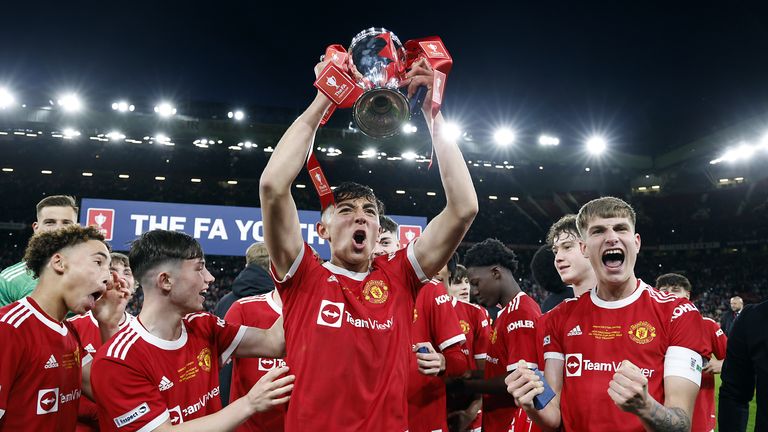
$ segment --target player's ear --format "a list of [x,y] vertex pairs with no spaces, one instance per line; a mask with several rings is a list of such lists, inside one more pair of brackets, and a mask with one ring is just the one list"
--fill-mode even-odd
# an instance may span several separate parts
[[331,240],[330,236],[330,232],[324,221],[320,220],[322,221],[316,223],[316,231],[320,237],[327,241]]
[[639,252],[641,245],[641,238],[639,233],[636,233],[635,236],[635,240],[636,248],[637,252]]
[[586,248],[586,244],[583,240],[579,240],[579,247],[582,254],[585,258],[589,258]]
[[65,272],[66,266],[66,257],[62,254],[57,252],[51,257],[49,261],[49,265],[57,274],[61,274]]
[[493,278],[493,279],[498,280],[501,278],[501,272],[498,266],[493,266],[491,269],[491,274]]
[[172,285],[170,272],[164,271],[159,271],[155,277],[155,283],[156,287],[167,293],[170,291]]

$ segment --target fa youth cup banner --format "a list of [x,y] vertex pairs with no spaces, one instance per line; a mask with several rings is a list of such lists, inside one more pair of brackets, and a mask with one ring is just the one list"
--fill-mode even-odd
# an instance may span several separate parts
[[[260,208],[134,201],[94,199],[84,198],[81,203],[80,224],[96,226],[102,231],[114,250],[121,251],[128,250],[131,242],[142,233],[156,229],[161,229],[186,232],[200,242],[206,255],[244,256],[246,250],[253,242],[264,242],[262,215]],[[320,220],[320,211],[298,211],[302,236],[325,260],[330,258],[329,244],[318,235],[315,224]],[[426,217],[388,215],[401,225],[401,241],[406,242],[417,236],[426,225]]]

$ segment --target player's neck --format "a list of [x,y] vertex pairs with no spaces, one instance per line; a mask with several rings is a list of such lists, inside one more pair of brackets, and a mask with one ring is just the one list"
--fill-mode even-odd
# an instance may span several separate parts
[[599,281],[597,287],[597,295],[601,300],[608,301],[617,301],[629,297],[638,287],[638,280],[634,274],[627,280],[620,284],[614,285]]
[[161,339],[170,341],[177,340],[181,335],[181,328],[183,315],[179,312],[171,310],[161,302],[149,300],[145,296],[145,300],[138,318],[147,331],[153,335]]
[[591,270],[588,275],[582,279],[577,281],[572,285],[574,294],[575,297],[579,297],[593,288],[597,287],[597,279]]
[[504,289],[501,295],[500,302],[501,305],[504,306],[508,305],[522,290],[516,286],[512,286]]
[[46,314],[54,320],[60,322],[64,321],[68,312],[69,312],[63,297],[61,295],[59,289],[49,286],[48,282],[41,280],[33,292],[29,295]]
[[351,272],[361,273],[365,273],[369,271],[370,265],[370,259],[362,261],[358,263],[347,262],[336,256],[332,256],[330,262],[332,264],[338,267],[342,268]]

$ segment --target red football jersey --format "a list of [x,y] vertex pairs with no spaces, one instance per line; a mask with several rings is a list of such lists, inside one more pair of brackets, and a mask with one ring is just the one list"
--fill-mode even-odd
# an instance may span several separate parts
[[[83,346],[83,350],[93,356],[102,345],[100,330],[97,322],[90,311],[89,312],[68,319]],[[83,432],[98,431],[98,409],[96,404],[86,397],[80,399],[78,414],[78,423],[76,428],[76,432]],[[119,324],[119,329],[124,328],[134,317],[126,312],[124,315],[124,320]]]
[[[500,311],[491,334],[485,369],[485,378],[488,379],[505,376],[516,369],[519,360],[525,360],[530,368],[537,368],[536,341],[536,322],[541,314],[540,308],[536,302],[522,291]],[[513,397],[508,394],[502,395],[483,395],[483,432],[508,432],[513,420],[520,409],[515,404]]]
[[[464,349],[466,354],[470,359],[471,368],[477,370],[477,360],[481,360],[485,361],[487,354],[491,330],[490,320],[486,309],[476,305],[453,298],[452,303],[459,319],[459,323],[467,339]],[[469,402],[462,398],[448,401],[449,409],[466,409]],[[482,412],[481,410],[470,425],[469,432],[480,431],[482,427]],[[451,400],[451,394],[447,395]]]
[[[413,330],[411,340],[413,344],[428,342],[439,352],[457,343],[465,344],[466,339],[450,297],[444,285],[435,279],[423,286],[417,296],[413,316]],[[409,432],[420,432],[447,431],[446,390],[444,381],[441,377],[419,374],[415,352],[410,357],[410,366],[408,384],[408,422]]]
[[337,431],[374,431],[401,432],[407,430],[407,380],[409,361],[413,354],[410,341],[415,294],[420,287],[428,281],[415,258],[412,244],[392,255],[375,257],[367,273],[355,273],[327,262],[323,264],[317,263],[308,244],[304,246],[283,280],[276,282],[283,304],[287,362],[296,379],[286,417],[286,431],[328,430]]
[[182,322],[181,337],[172,341],[160,339],[147,331],[138,318],[133,320],[97,351],[91,371],[91,383],[99,411],[99,423],[102,431],[125,431],[152,430],[170,419],[174,425],[213,413],[222,408],[219,392],[219,365],[226,363],[239,344],[247,327],[231,325],[208,313],[201,312],[187,315]]
[[[282,308],[275,303],[271,293],[254,296],[245,297],[235,302],[226,313],[225,321],[231,324],[242,325],[264,329],[269,329],[282,314]],[[235,400],[245,395],[259,379],[272,369],[286,365],[282,359],[262,358],[233,358],[232,379],[230,391],[230,400]],[[255,414],[247,421],[236,429],[239,432],[278,432],[283,431],[286,405],[280,405],[269,411]]]
[[[700,390],[697,397],[693,415],[691,432],[709,432],[715,429],[716,423],[715,386],[715,379],[713,374],[703,373],[702,376]],[[707,352],[703,353],[705,359],[709,360],[712,355],[721,360],[725,358],[727,342],[727,337],[717,322],[709,318],[704,317],[702,321],[702,326],[705,340],[708,344],[708,348]]]
[[74,431],[77,419],[78,403],[81,397],[82,366],[91,362],[92,356],[83,350],[76,334],[68,322],[61,323],[48,316],[30,296],[0,308],[0,340],[2,344],[0,351],[0,431]]
[[691,302],[656,290],[639,280],[637,288],[628,298],[616,301],[605,301],[599,298],[595,289],[577,299],[567,299],[550,312],[546,320],[543,343],[545,359],[564,360],[564,373],[561,400],[562,425],[565,431],[645,431],[638,417],[620,410],[607,393],[609,382],[622,360],[630,360],[648,379],[648,393],[663,405],[664,399],[663,378],[671,375],[683,377],[699,384],[701,376],[701,353],[707,349],[700,330],[702,317]]

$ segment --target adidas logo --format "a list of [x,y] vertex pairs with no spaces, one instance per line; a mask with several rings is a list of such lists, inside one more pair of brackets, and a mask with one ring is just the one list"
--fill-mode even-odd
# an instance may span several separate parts
[[165,391],[171,388],[174,384],[167,377],[163,376],[158,386],[159,390],[161,391]]
[[582,332],[579,325],[578,325],[572,329],[568,332],[567,336],[575,336],[582,335]]
[[327,282],[338,282],[337,277],[336,279],[335,275],[331,275],[327,280]]
[[85,348],[84,348],[87,352],[92,354],[96,352],[96,350],[93,346],[93,345],[89,343]]
[[45,369],[49,369],[56,368],[59,366],[54,356],[52,354],[44,366]]

